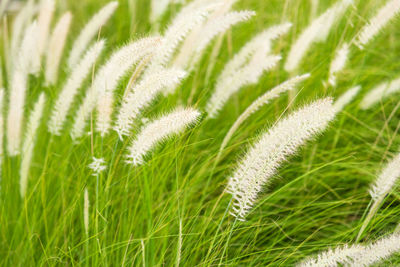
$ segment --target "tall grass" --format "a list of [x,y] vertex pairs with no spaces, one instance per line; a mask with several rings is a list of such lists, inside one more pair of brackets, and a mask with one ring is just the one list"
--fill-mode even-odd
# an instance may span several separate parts
[[[396,184],[397,172],[390,176],[390,183],[381,184],[377,177],[388,163],[398,162],[400,139],[399,69],[398,0],[379,1],[375,0],[280,1],[236,0],[159,1],[131,0],[110,1],[106,0],[67,1],[31,0],[21,3],[11,0],[0,3],[0,89],[0,139],[0,264],[6,266],[66,265],[123,266],[327,266],[380,264],[387,267],[400,265],[397,228],[400,222],[400,195]],[[376,188],[385,187],[377,202],[370,196],[371,183]],[[315,103],[326,103],[314,111]],[[315,133],[324,131],[318,138],[312,138]]]

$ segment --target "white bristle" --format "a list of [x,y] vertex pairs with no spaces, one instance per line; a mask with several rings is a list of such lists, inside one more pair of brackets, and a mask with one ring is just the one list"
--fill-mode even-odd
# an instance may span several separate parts
[[358,35],[355,43],[360,49],[364,49],[365,45],[367,45],[388,23],[392,19],[400,12],[400,0],[390,0],[380,9],[378,11],[376,15],[372,18],[369,21],[360,31]]
[[58,72],[61,59],[64,48],[71,23],[72,15],[70,12],[66,12],[59,20],[54,29],[49,40],[49,42],[46,59],[45,72],[45,80],[47,85],[52,85],[56,83],[58,78]]
[[89,43],[94,37],[98,32],[103,25],[107,22],[118,6],[118,1],[114,1],[109,3],[105,6],[99,11],[95,14],[82,30],[77,38],[74,42],[68,60],[68,65],[71,70],[79,61],[82,54],[85,50]]
[[104,40],[100,40],[93,45],[86,53],[77,65],[72,71],[66,83],[62,89],[53,107],[48,125],[49,132],[55,135],[60,135],[64,124],[67,118],[68,113],[76,95],[83,82],[92,69],[96,61],[104,47]]
[[142,109],[149,105],[154,98],[161,92],[163,88],[169,87],[173,87],[181,82],[182,79],[186,76],[186,72],[176,69],[170,68],[172,69],[164,69],[145,76],[142,81],[131,90],[123,100],[122,105],[117,116],[116,123],[114,130],[117,132],[121,139],[123,135],[128,135],[134,121],[140,113]]
[[22,199],[25,195],[28,183],[29,174],[29,170],[33,154],[37,132],[43,113],[46,98],[44,93],[41,93],[29,117],[27,128],[25,132],[24,141],[22,147],[21,159],[20,174],[20,192]]
[[240,162],[232,176],[229,179],[227,188],[229,193],[231,193],[234,200],[232,215],[236,216],[239,220],[243,220],[250,211],[257,200],[258,194],[262,191],[263,187],[269,185],[273,177],[282,163],[286,161],[288,157],[295,153],[307,141],[324,130],[335,115],[335,110],[332,104],[332,99],[326,98],[314,102],[293,113],[286,118],[280,121],[263,135],[256,144],[252,146],[245,156]]
[[161,117],[158,119],[146,125],[145,125],[128,149],[128,163],[135,165],[139,165],[143,164],[145,155],[158,144],[167,138],[183,131],[184,129],[197,121],[200,115],[198,110],[190,108],[178,108],[170,113]]
[[100,69],[96,75],[92,87],[98,92],[97,107],[97,116],[96,127],[103,137],[109,131],[111,124],[111,117],[113,109],[113,102],[114,92],[121,78],[138,62],[143,58],[151,54],[161,43],[160,37],[150,37],[148,38],[144,38],[124,46],[113,53],[109,59]]

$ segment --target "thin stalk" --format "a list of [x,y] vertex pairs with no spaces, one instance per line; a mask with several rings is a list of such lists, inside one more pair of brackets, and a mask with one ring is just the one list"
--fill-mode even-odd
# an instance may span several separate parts
[[369,212],[364,221],[357,236],[356,241],[357,242],[359,242],[364,231],[376,213],[383,201],[385,196],[382,196],[376,200],[372,205]]

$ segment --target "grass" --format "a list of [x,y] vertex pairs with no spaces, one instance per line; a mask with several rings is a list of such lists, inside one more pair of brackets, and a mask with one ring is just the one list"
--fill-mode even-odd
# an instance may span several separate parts
[[[368,187],[387,160],[393,156],[400,144],[399,95],[395,95],[366,112],[358,108],[361,95],[341,113],[325,133],[311,142],[286,164],[281,168],[273,183],[262,193],[256,207],[244,223],[238,221],[226,211],[232,198],[223,191],[236,162],[260,133],[293,108],[323,96],[338,96],[352,86],[362,84],[362,95],[381,81],[397,77],[400,69],[398,18],[361,52],[353,48],[349,64],[339,79],[337,89],[325,89],[321,83],[327,79],[329,65],[337,46],[344,41],[350,41],[381,3],[375,0],[359,1],[334,28],[326,43],[314,45],[301,65],[299,74],[309,72],[313,75],[303,85],[292,107],[288,108],[288,96],[281,97],[254,114],[238,130],[224,151],[218,164],[214,163],[220,144],[231,125],[250,103],[264,92],[289,78],[281,63],[277,69],[266,74],[257,85],[244,88],[230,100],[215,120],[203,119],[198,125],[158,147],[143,166],[135,167],[125,164],[125,154],[129,139],[119,142],[116,133],[103,139],[96,133],[81,140],[73,146],[67,130],[59,137],[49,135],[46,124],[51,106],[68,74],[65,67],[61,68],[59,83],[52,87],[43,87],[43,77],[32,79],[28,93],[27,110],[31,107],[41,91],[45,91],[49,99],[37,140],[26,198],[22,201],[18,190],[20,157],[4,157],[1,174],[0,213],[0,264],[6,266],[75,266],[79,265],[96,266],[140,265],[149,266],[211,266],[215,265],[250,266],[290,266],[312,254],[340,244],[354,243],[370,200]],[[171,109],[177,104],[187,104],[191,91],[196,90],[190,105],[202,109],[211,94],[215,80],[229,58],[254,35],[269,26],[287,20],[294,23],[289,35],[279,39],[273,50],[286,55],[291,44],[310,20],[310,1],[247,0],[238,2],[237,8],[255,10],[258,14],[251,21],[237,26],[224,37],[221,51],[209,80],[204,80],[210,60],[211,48],[207,52],[197,70],[193,72],[176,93],[168,98],[160,97],[142,116],[149,117]],[[118,10],[101,32],[101,36],[107,38],[107,55],[114,49],[132,39],[147,35],[154,30],[148,22],[148,1],[138,0],[135,10],[132,4],[135,0],[121,0]],[[372,241],[394,230],[400,220],[400,193],[395,189],[385,200],[363,235],[363,242]],[[69,1],[59,5],[58,15],[67,9],[72,11],[74,18],[66,49],[70,50],[73,38],[91,15],[107,0]],[[93,156],[104,157],[109,166],[100,176],[93,176],[88,166]],[[83,211],[84,188],[88,189],[90,202],[89,235],[85,236]],[[179,8],[173,7],[163,19],[161,30]],[[335,1],[320,1],[319,14]],[[400,256],[394,256],[385,264],[400,265]],[[128,80],[120,84],[119,98]]]

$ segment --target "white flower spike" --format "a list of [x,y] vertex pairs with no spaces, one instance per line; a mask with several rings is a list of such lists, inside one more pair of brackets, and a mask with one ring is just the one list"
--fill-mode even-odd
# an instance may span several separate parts
[[180,133],[187,127],[197,122],[200,116],[200,112],[198,110],[190,108],[177,108],[175,111],[163,116],[147,125],[145,125],[128,149],[128,162],[136,166],[143,164],[145,155],[158,144],[170,136]]
[[68,65],[70,69],[73,69],[78,62],[82,54],[86,49],[86,48],[89,43],[95,36],[98,32],[101,27],[107,22],[118,6],[118,1],[114,1],[109,3],[105,6],[99,11],[95,14],[82,30],[77,38],[74,42],[68,60]]
[[335,116],[335,110],[332,104],[332,98],[324,98],[316,101],[298,110],[279,122],[264,134],[261,137],[257,143],[252,146],[229,179],[227,187],[228,192],[231,193],[234,200],[231,214],[240,220],[244,220],[245,216],[249,213],[257,199],[259,192],[261,192],[264,186],[268,186],[282,163],[286,161],[288,157],[296,153],[298,149],[310,139],[324,130]]

